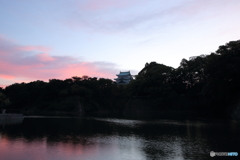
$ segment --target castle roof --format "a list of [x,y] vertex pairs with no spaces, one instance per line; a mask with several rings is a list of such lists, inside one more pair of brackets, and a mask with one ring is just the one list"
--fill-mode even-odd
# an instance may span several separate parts
[[131,75],[130,71],[126,72],[121,72],[120,70],[120,74],[116,75],[119,76],[126,76],[130,75],[131,77]]

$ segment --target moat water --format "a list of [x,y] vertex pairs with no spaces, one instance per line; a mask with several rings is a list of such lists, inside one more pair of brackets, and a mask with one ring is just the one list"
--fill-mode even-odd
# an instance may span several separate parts
[[162,160],[189,160],[236,159],[240,159],[240,154],[236,157],[210,157],[210,151],[221,152],[236,152],[240,153],[240,122],[231,120],[132,120],[108,118],[64,118],[58,117],[54,118],[46,117],[25,117],[23,121],[11,123],[0,122],[0,159],[3,160],[153,160],[157,159]]

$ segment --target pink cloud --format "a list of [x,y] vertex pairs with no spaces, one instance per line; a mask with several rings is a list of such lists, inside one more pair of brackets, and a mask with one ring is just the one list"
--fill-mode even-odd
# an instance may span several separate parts
[[0,74],[0,77],[6,79],[13,79],[17,77],[15,77],[10,75],[6,75]]
[[15,79],[26,79],[26,81],[33,80],[42,80],[46,81],[50,79],[64,79],[69,78],[73,76],[80,76],[87,75],[91,77],[95,77],[114,78],[116,73],[118,73],[118,71],[115,64],[107,62],[86,62],[78,60],[74,57],[66,56],[52,56],[48,53],[35,53],[37,52],[41,52],[43,47],[37,48],[39,47],[28,48],[24,50],[22,46],[17,45],[12,42],[2,38],[0,38],[0,78],[7,80],[11,80],[11,83]]
[[46,52],[50,52],[51,50],[51,48],[50,47],[40,46],[21,46],[17,49],[24,51],[37,51]]
[[36,55],[40,61],[46,62],[47,61],[53,61],[56,59],[48,55],[50,54],[47,53],[43,53],[41,54]]

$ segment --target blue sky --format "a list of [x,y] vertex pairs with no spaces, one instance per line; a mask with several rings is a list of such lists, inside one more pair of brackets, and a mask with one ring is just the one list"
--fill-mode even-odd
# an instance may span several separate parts
[[120,71],[130,70],[132,74],[137,74],[144,66],[146,62],[155,61],[175,68],[179,66],[181,59],[204,54],[209,54],[217,50],[218,46],[234,40],[238,40],[240,36],[240,23],[239,19],[240,15],[240,0],[124,0],[24,0],[0,0],[0,85],[5,86],[17,82],[27,82],[36,80],[61,79],[65,79],[74,76],[79,76],[86,75],[113,79]]

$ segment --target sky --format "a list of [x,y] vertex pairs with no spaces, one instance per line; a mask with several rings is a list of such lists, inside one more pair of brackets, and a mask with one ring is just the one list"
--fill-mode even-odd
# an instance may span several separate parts
[[50,79],[66,79],[75,76],[80,76],[86,75],[93,77],[114,79],[120,71],[130,71],[135,76],[145,65],[145,63],[154,61],[172,67],[177,68],[183,58],[188,59],[192,56],[197,56],[203,54],[209,54],[216,51],[220,45],[223,45],[230,41],[240,40],[240,0],[0,0],[0,88],[14,83],[29,82],[39,80],[47,81]]

